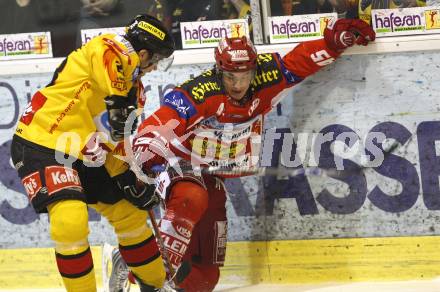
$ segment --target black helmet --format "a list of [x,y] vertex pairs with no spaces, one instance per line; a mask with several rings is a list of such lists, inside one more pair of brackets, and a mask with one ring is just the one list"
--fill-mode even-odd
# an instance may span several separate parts
[[158,54],[164,57],[169,57],[175,51],[175,43],[170,33],[164,25],[159,20],[152,16],[144,14],[135,17],[131,23],[127,27],[125,37],[137,52],[145,48],[153,54]]

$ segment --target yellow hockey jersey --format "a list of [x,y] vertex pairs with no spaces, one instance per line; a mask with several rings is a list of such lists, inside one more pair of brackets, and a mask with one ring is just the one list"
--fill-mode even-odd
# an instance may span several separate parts
[[21,118],[16,129],[16,134],[26,140],[45,147],[69,154],[80,159],[84,159],[86,155],[93,160],[94,151],[100,147],[107,152],[117,151],[120,155],[123,149],[122,144],[111,139],[107,112],[104,98],[112,95],[127,96],[131,94],[139,94],[138,90],[139,58],[129,42],[121,36],[110,34],[105,34],[95,38],[69,55],[55,71],[52,81],[45,87],[39,90],[32,98]]

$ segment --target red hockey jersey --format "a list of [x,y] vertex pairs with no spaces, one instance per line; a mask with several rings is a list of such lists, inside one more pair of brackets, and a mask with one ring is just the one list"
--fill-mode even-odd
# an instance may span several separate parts
[[177,87],[165,96],[159,109],[142,123],[138,130],[138,135],[132,144],[137,151],[141,148],[147,149],[156,138],[155,156],[147,161],[144,166],[149,167],[155,164],[164,163],[174,155],[190,161],[194,165],[204,165],[234,167],[255,167],[258,163],[262,140],[263,116],[279,103],[280,99],[284,96],[283,92],[335,60],[339,55],[327,47],[324,40],[316,40],[301,43],[290,52],[282,58],[276,53],[259,54],[255,76],[249,88],[249,98],[242,104],[227,96],[222,86],[221,74],[216,73],[215,69],[207,71]]

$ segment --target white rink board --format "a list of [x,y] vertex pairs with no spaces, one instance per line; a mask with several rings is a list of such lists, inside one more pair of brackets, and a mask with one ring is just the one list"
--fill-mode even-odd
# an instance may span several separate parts
[[[294,239],[355,237],[436,235],[440,215],[437,192],[440,183],[429,176],[438,173],[434,156],[437,150],[435,143],[429,144],[439,130],[440,86],[438,79],[440,52],[433,52],[344,56],[333,65],[297,86],[266,121],[266,128],[276,126],[285,130],[291,127],[294,132],[318,132],[331,125],[350,128],[361,137],[378,124],[382,124],[382,130],[403,140],[409,132],[411,138],[402,150],[396,152],[395,163],[391,163],[386,176],[369,169],[365,178],[349,184],[327,179],[298,177],[293,179],[259,178],[233,179],[226,182],[230,192],[228,201],[229,241],[243,240]],[[0,239],[0,248],[37,247],[51,246],[47,230],[47,216],[37,217],[30,208],[9,162],[9,144],[18,112],[22,112],[30,94],[50,81],[52,73],[37,74],[21,74],[10,77],[0,74],[0,193],[0,227],[3,235]],[[162,76],[158,73],[144,80],[146,86],[150,86],[149,98],[157,98],[172,86],[168,81],[181,82],[211,65],[186,65],[174,67]],[[114,237],[106,222],[95,215],[92,218],[90,240],[93,245],[107,241],[114,242]],[[371,192],[378,187],[386,194],[373,197]],[[404,196],[399,195],[403,189]]]

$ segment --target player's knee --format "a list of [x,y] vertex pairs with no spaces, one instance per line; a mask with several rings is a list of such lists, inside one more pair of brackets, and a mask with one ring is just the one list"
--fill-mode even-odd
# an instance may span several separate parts
[[200,264],[192,263],[190,274],[178,285],[186,291],[192,292],[209,291],[213,291],[218,282],[220,275],[219,267],[216,265],[212,265]]
[[172,209],[177,215],[188,218],[193,222],[198,222],[198,221],[204,213],[208,207],[208,203],[209,197],[206,189],[199,185],[195,183],[186,181],[179,181],[172,187],[167,208]]
[[198,268],[203,271],[203,275],[204,281],[203,280],[201,284],[202,286],[202,291],[210,291],[214,290],[214,289],[217,284],[219,280],[220,274],[219,267],[216,265],[200,265]]
[[48,206],[50,223],[50,234],[53,241],[63,243],[74,243],[83,241],[87,238],[89,230],[88,227],[88,212],[86,203],[76,200],[62,200],[64,201],[59,201]]
[[144,231],[146,228],[147,212],[137,208],[126,200],[121,200],[115,204],[110,206],[102,213],[113,227],[115,228],[115,232],[120,236],[138,236],[135,231],[137,230]]

